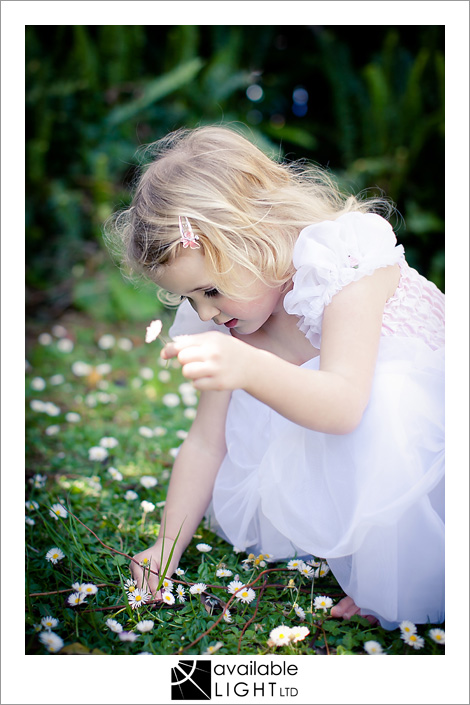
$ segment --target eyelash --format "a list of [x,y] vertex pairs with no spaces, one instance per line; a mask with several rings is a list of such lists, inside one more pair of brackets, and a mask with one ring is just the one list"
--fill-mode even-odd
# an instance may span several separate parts
[[[214,289],[211,289],[204,291],[204,296],[209,298],[212,297],[219,295],[219,291],[217,289],[213,288]],[[181,296],[180,299],[182,301],[186,299],[188,297]]]

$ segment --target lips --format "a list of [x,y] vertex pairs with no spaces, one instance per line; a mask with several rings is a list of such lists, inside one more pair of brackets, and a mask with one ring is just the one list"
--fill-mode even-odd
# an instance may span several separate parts
[[227,328],[231,328],[235,327],[238,323],[238,319],[234,318],[230,320],[224,323],[224,324]]

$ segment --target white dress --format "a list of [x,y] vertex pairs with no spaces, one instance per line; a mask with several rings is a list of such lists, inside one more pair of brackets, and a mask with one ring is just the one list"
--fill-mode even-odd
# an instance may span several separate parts
[[[295,283],[283,302],[287,312],[298,317],[298,326],[312,344],[320,350],[323,309],[343,287],[380,267],[398,263],[402,274],[395,295],[386,302],[377,363],[370,400],[358,429],[346,435],[325,434],[296,425],[242,390],[233,391],[226,422],[227,453],[216,478],[212,502],[208,512],[211,528],[239,549],[255,553],[270,553],[275,560],[309,556],[325,558],[342,588],[365,613],[377,616],[385,628],[393,629],[404,619],[419,623],[444,621],[444,297],[437,287],[408,266],[389,223],[376,214],[347,213],[334,221],[325,221],[302,229],[294,249]],[[170,335],[221,329],[211,322],[203,324],[186,301],[178,310]],[[318,370],[318,355],[301,366]]]

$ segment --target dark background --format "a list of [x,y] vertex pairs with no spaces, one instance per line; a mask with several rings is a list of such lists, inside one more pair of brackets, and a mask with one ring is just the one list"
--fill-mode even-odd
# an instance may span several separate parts
[[[306,26],[249,26],[33,25],[26,28],[26,319],[42,323],[58,319],[66,312],[81,311],[99,321],[149,320],[159,307],[154,291],[144,284],[137,289],[123,279],[103,244],[103,224],[113,211],[129,204],[129,188],[138,164],[137,149],[175,129],[211,123],[243,123],[262,150],[291,159],[307,158],[332,170],[347,191],[377,193],[379,189],[395,202],[403,219],[393,222],[410,264],[444,290],[444,26]],[[262,88],[261,99],[251,93]]]

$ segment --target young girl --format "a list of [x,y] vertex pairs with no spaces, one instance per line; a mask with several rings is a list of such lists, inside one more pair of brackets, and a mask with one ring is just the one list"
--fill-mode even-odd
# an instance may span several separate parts
[[[152,568],[159,570],[163,543],[164,562],[179,532],[168,575],[172,574],[203,516],[207,515],[212,529],[234,545],[248,552],[271,554],[274,560],[310,556],[325,558],[347,596],[331,610],[334,616],[347,618],[357,613],[378,618],[384,628],[394,628],[405,618],[419,624],[444,620],[444,509],[443,392],[444,296],[436,287],[408,266],[390,224],[376,211],[387,212],[387,204],[342,197],[323,171],[274,162],[231,128],[205,127],[191,131],[179,130],[157,143],[153,160],[142,175],[131,208],[118,217],[115,224],[125,244],[128,262],[181,303],[170,333],[174,340],[162,350],[163,359],[178,358],[184,375],[201,393],[196,419],[174,463],[162,524],[166,531],[153,546],[134,557],[151,559]],[[132,562],[131,573],[141,584],[143,570]],[[151,576],[148,585],[154,593],[158,577]]]

